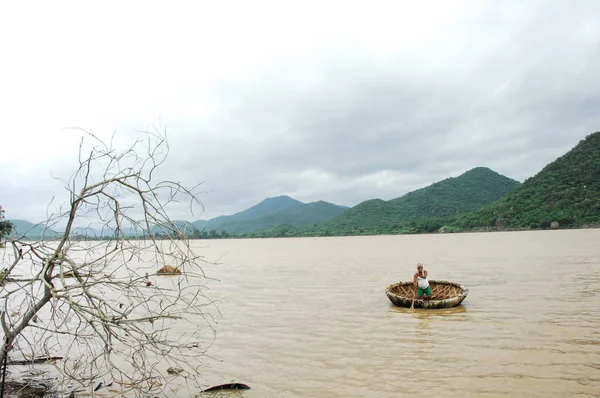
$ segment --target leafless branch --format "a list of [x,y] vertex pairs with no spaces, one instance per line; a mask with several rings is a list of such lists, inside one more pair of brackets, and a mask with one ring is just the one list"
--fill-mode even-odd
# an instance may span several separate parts
[[[45,226],[46,232],[65,222],[64,231],[55,239],[47,239],[47,232],[36,243],[17,238],[11,241],[12,255],[4,255],[5,269],[0,280],[0,322],[4,336],[0,354],[0,362],[10,353],[20,354],[22,358],[65,357],[54,365],[65,376],[89,388],[99,379],[110,378],[122,393],[155,394],[165,387],[167,366],[184,368],[188,377],[199,376],[197,356],[204,355],[215,335],[211,313],[216,304],[204,295],[206,278],[202,269],[203,258],[195,253],[185,235],[167,214],[168,205],[184,197],[190,201],[190,212],[197,205],[202,206],[195,193],[198,186],[188,188],[172,180],[153,182],[153,176],[166,159],[169,149],[164,131],[148,131],[122,152],[114,148],[114,135],[108,144],[101,141],[90,131],[84,131],[86,138],[94,143],[93,149],[87,150],[85,139],[80,142],[77,170],[64,185],[69,195],[69,210],[58,214],[49,214]],[[93,216],[101,225],[101,235],[110,237],[104,240],[75,239],[77,224]],[[150,274],[165,265],[172,265],[181,273],[174,276],[150,278]]]

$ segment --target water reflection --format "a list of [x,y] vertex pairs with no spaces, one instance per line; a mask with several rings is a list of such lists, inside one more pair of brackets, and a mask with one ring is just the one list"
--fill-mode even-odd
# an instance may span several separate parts
[[408,308],[400,307],[390,304],[387,311],[409,314],[413,314],[417,316],[423,317],[432,316],[441,316],[446,315],[459,314],[467,312],[466,306],[462,304],[456,307],[439,309],[426,309],[418,308],[412,309]]
[[417,322],[414,323],[415,338],[416,344],[416,355],[420,357],[430,357],[430,353],[432,349],[432,334],[430,328],[432,322],[431,318],[427,317],[417,317]]

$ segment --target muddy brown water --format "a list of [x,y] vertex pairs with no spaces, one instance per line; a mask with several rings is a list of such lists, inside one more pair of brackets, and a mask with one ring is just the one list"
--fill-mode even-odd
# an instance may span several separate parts
[[[600,397],[600,229],[588,230],[326,238],[193,241],[196,251],[210,260],[219,259],[220,265],[204,265],[205,273],[216,280],[209,281],[207,295],[218,302],[215,317],[216,339],[205,357],[198,358],[205,387],[234,381],[252,386],[241,394],[245,397],[400,397],[442,396],[453,397]],[[460,307],[442,310],[410,310],[393,306],[384,293],[388,284],[411,279],[417,262],[424,263],[430,278],[457,281],[469,289],[469,295]],[[169,386],[177,390],[170,396],[189,396],[199,389],[188,389],[180,378],[174,377]]]
[[[510,396],[551,397],[600,396],[600,230],[526,232],[398,236],[211,241],[204,250],[210,258],[223,254],[222,265],[205,267],[207,272],[221,281],[212,283],[208,294],[221,300],[216,342],[209,353],[221,361],[206,369],[205,378],[214,385],[233,380],[250,384],[254,389],[243,393],[248,397],[345,397],[446,396],[501,397]],[[469,295],[461,306],[444,310],[411,310],[394,307],[383,292],[390,283],[411,279],[417,262],[425,263],[431,279],[455,280],[469,288]]]

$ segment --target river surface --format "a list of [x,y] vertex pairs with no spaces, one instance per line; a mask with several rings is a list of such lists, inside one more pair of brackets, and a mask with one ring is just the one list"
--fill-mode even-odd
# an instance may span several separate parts
[[[197,356],[205,387],[234,381],[252,386],[242,397],[414,397],[433,396],[454,397],[600,397],[600,229],[523,232],[312,238],[193,241],[194,251],[217,263],[202,266],[209,279],[205,294],[217,303],[218,312],[213,311],[216,338],[204,356]],[[412,279],[417,262],[424,263],[430,278],[459,282],[470,290],[462,306],[444,310],[413,310],[394,307],[384,293],[387,285]],[[170,378],[171,396],[194,396],[199,387],[188,388],[180,376]],[[155,283],[166,283],[164,277],[152,277]],[[174,333],[183,333],[187,326],[182,325]],[[102,396],[111,396],[105,389]]]
[[[205,266],[205,272],[219,280],[210,282],[209,297],[220,300],[216,342],[208,352],[214,359],[204,373],[208,385],[222,384],[233,380],[252,386],[243,397],[420,397],[425,396],[472,397],[585,397],[600,396],[600,230],[558,231],[358,237],[203,241],[197,247],[211,260],[221,256],[219,266]],[[390,284],[411,279],[417,262],[424,263],[430,278],[457,281],[469,289],[469,295],[460,307],[443,310],[411,310],[394,307],[385,295],[385,288]]]

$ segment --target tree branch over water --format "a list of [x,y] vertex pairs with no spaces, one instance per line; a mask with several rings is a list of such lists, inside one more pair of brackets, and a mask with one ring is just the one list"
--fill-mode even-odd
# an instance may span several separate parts
[[[0,352],[0,364],[7,354],[14,360],[64,356],[55,366],[64,376],[91,389],[98,380],[111,380],[114,388],[139,395],[158,392],[166,387],[167,368],[173,366],[184,369],[186,377],[194,379],[200,374],[194,366],[214,339],[211,312],[215,304],[204,295],[205,276],[201,266],[205,260],[193,251],[188,240],[167,213],[168,208],[183,198],[189,202],[190,210],[202,205],[194,193],[197,187],[188,188],[175,181],[153,181],[170,150],[163,130],[142,132],[133,145],[121,152],[88,131],[79,148],[79,159],[76,171],[64,184],[70,198],[67,209],[48,216],[45,225],[47,231],[64,223],[64,232],[49,239],[47,234],[33,242],[18,238],[10,239],[2,260],[4,269],[0,294],[0,320],[3,336]],[[86,224],[109,238],[100,241],[82,240],[79,225]],[[169,264],[178,271],[175,275],[155,276],[156,270]],[[88,141],[94,145],[87,149]]]

